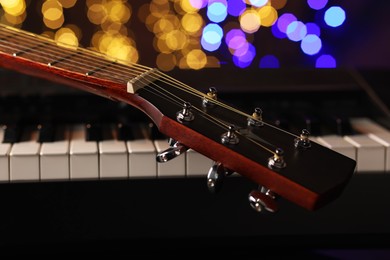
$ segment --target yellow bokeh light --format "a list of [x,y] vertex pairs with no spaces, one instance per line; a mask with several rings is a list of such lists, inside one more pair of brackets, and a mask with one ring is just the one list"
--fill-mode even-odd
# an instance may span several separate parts
[[26,13],[21,14],[23,15],[14,16],[7,13],[4,14],[4,19],[10,24],[14,26],[17,25],[21,25],[24,21],[26,17]]
[[180,0],[180,6],[183,11],[187,13],[195,13],[199,11],[199,9],[195,7],[191,4],[190,0]]
[[63,14],[63,13],[61,9],[53,8],[48,8],[43,14],[46,19],[51,21],[55,21],[60,19]]
[[126,5],[123,3],[119,1],[111,1],[104,5],[107,11],[108,17],[109,20],[113,22],[124,23],[125,23],[130,19],[131,15],[131,11],[130,6]]
[[194,49],[187,54],[185,58],[186,63],[189,68],[197,70],[201,69],[205,67],[207,63],[207,57],[205,53],[201,50],[199,49]]
[[153,0],[149,7],[151,15],[155,16],[156,17],[162,17],[170,13],[170,5],[168,1],[164,0],[163,1],[159,0],[160,1]]
[[57,29],[61,27],[63,25],[64,21],[64,17],[63,15],[57,20],[50,20],[45,17],[44,16],[43,21],[46,27],[53,29]]
[[42,14],[44,14],[48,9],[53,8],[58,9],[62,12],[63,12],[62,7],[62,5],[56,0],[48,0],[44,2],[41,9]]
[[13,16],[17,16],[21,15],[25,12],[26,6],[26,4],[24,0],[1,0],[0,2],[3,8],[6,13]]
[[240,25],[242,30],[248,33],[254,33],[258,31],[260,27],[261,23],[261,20],[259,15],[256,10],[252,9],[248,9],[242,14],[241,15],[239,19]]
[[258,13],[260,17],[262,26],[269,27],[273,25],[276,21],[278,17],[277,11],[271,6],[264,6],[258,10]]
[[70,8],[74,6],[76,4],[77,0],[58,0],[64,9],[65,8]]
[[178,50],[182,49],[186,46],[188,38],[186,34],[183,32],[179,30],[173,30],[166,34],[166,43],[168,47],[172,50]]
[[69,46],[78,46],[78,40],[74,32],[69,28],[68,28],[65,27],[60,29],[55,33],[54,38],[57,43],[63,44]]
[[128,42],[121,37],[118,38],[116,37],[112,39],[113,40],[109,43],[106,54],[111,57],[119,60],[127,62],[135,63],[139,60],[139,55],[137,49],[129,44]]
[[154,26],[153,27],[153,32],[157,35],[161,34],[162,33],[167,33],[175,29],[175,27],[173,23],[168,19],[164,18],[162,18],[155,22]]
[[175,55],[174,55],[170,53],[159,53],[156,59],[156,64],[159,69],[163,71],[169,71],[175,68],[177,62],[176,59]]
[[90,22],[97,25],[101,24],[106,20],[108,15],[107,12],[106,7],[101,4],[92,4],[88,9],[87,16]]
[[192,34],[196,33],[197,32],[202,29],[203,23],[203,18],[197,13],[192,13],[194,14],[188,13],[183,16],[181,20],[181,24],[184,30],[189,33]]

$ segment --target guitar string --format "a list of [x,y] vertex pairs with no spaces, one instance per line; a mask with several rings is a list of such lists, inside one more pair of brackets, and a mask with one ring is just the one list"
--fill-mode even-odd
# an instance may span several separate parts
[[[160,78],[164,78],[170,82],[165,81],[165,83],[169,84],[178,88],[180,87],[174,85],[173,83],[180,85],[180,86],[185,89],[181,89],[187,92],[198,95],[199,97],[203,97],[208,98],[204,93],[197,90],[161,72],[156,72],[159,74],[153,73],[156,77],[154,79]],[[241,111],[227,105],[217,100],[213,99],[209,99],[210,102],[226,108],[242,115],[246,117],[250,117],[255,120],[257,119],[250,115],[246,114]],[[144,66],[136,64],[130,64],[131,66],[136,67],[140,67],[140,69],[135,69],[137,75],[151,70],[151,68]],[[86,54],[92,55],[91,58],[93,58],[92,62],[96,63],[96,53],[86,49],[80,48],[79,47],[79,51],[83,52]],[[120,73],[120,77],[115,79],[123,80],[123,76],[124,69],[131,73],[129,74],[135,77],[134,71],[128,70],[128,67],[121,67]],[[38,35],[34,35],[26,34],[27,37],[34,38],[43,38],[42,40],[48,41],[50,39],[46,39],[43,37]],[[101,70],[101,67],[106,65],[106,63],[102,63],[101,66],[93,68],[92,71],[97,70]],[[114,68],[121,64],[115,64],[109,67]],[[33,44],[36,44],[36,39],[32,39],[34,40]],[[101,55],[103,57],[107,59],[107,56]],[[66,64],[66,60],[61,62]],[[50,42],[54,45],[56,43]],[[49,45],[48,47],[54,47]],[[68,54],[73,54],[72,52]],[[266,122],[262,122],[266,124]],[[71,60],[68,61],[71,62]],[[85,62],[85,60],[82,61]]]
[[[153,79],[159,79],[162,77],[170,82],[160,80],[161,81],[174,87],[192,94],[197,96],[201,98],[207,98],[209,102],[211,102],[246,117],[255,120],[259,120],[250,115],[243,112],[215,99],[211,99],[207,97],[204,93],[197,90],[183,83],[164,73],[157,71],[160,76]],[[101,71],[103,66],[107,66],[107,63],[101,63],[102,66],[96,67],[89,71],[97,70],[101,74],[107,75],[109,78],[113,78],[123,83],[127,83],[123,79],[123,70],[119,70],[121,74],[113,74],[120,77],[112,77],[112,74],[108,74]],[[137,74],[130,70],[129,72],[128,67],[124,67],[130,74],[132,76],[138,76],[139,71],[143,73],[150,70],[152,68],[137,64],[130,63],[131,66],[139,67],[148,70],[137,71],[136,70]],[[92,62],[101,61],[96,59],[96,53],[86,49],[77,47],[78,51],[85,52],[90,55],[91,58],[93,58]],[[293,136],[298,138],[298,136],[290,132],[286,131],[264,121],[261,121],[266,125],[273,128]],[[38,35],[26,33],[27,37],[41,38],[46,41],[50,40]],[[73,62],[70,60],[66,60],[61,63],[68,63]],[[110,58],[102,54],[101,54],[102,58]],[[120,64],[114,64],[109,67],[115,67]],[[181,88],[172,83],[180,84]],[[58,53],[55,48],[53,53]],[[80,65],[84,66],[85,65],[80,63],[76,62]],[[53,44],[56,42],[49,41]],[[50,48],[54,46],[49,45]],[[68,54],[74,54],[73,52]],[[157,73],[152,73],[155,75]]]
[[[253,117],[246,114],[229,106],[228,106],[221,102],[217,102],[217,101],[213,99],[209,99],[209,101],[216,103],[220,106],[238,113],[247,117]],[[183,84],[184,86],[188,88],[186,92],[193,94],[195,89],[191,88],[188,86],[165,74],[158,71],[158,73],[164,77],[164,78],[168,79],[172,82],[173,81]],[[127,83],[122,79],[122,75],[117,74],[120,78],[116,77],[112,77],[112,74],[108,74],[103,72],[104,71],[99,71],[100,74],[104,74],[108,76],[110,78],[114,78],[124,83]],[[272,125],[265,122],[262,122],[265,124],[269,126],[294,136],[299,137],[289,132]],[[66,60],[61,62],[64,63],[66,62],[69,63],[77,63],[80,65],[85,67],[85,65],[77,62],[73,62],[70,60]],[[93,70],[89,69],[89,71],[99,70],[103,70],[101,66],[91,69]],[[180,89],[180,90],[184,90],[171,83],[169,83],[165,81],[165,83]],[[199,92],[198,96],[202,98],[206,97],[204,96],[206,95],[201,92]],[[68,54],[70,55],[74,55],[76,53],[72,52]],[[38,52],[40,52],[36,50],[33,50],[28,53],[34,52],[32,51]],[[82,51],[83,51],[82,47],[77,49]],[[54,53],[58,53],[55,48]],[[133,73],[131,70],[131,75],[135,76]],[[107,66],[107,63],[104,63],[104,66]],[[97,57],[93,56],[92,58],[96,58]],[[31,37],[35,36],[36,35],[32,35]],[[58,57],[54,57],[57,58],[58,61]],[[96,59],[94,60],[96,63]],[[149,69],[151,68],[146,67]],[[33,47],[35,46],[30,46]],[[149,82],[152,83],[154,82]],[[187,91],[190,90],[192,91]],[[199,111],[202,112],[204,111]]]

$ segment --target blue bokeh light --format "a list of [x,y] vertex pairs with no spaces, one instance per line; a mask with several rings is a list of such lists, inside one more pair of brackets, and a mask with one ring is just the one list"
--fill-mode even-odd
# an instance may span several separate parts
[[345,12],[341,7],[337,6],[332,6],[334,7],[331,7],[325,12],[324,17],[325,23],[329,26],[333,27],[337,27],[343,24],[346,18],[346,16]]
[[307,0],[308,5],[313,9],[315,10],[319,10],[325,7],[328,2],[328,0]]
[[217,24],[216,24],[211,23],[204,27],[201,40],[201,44],[204,49],[210,51],[214,51],[218,49],[221,44],[221,42],[223,35],[223,31],[221,27]]
[[249,44],[239,49],[234,53],[233,57],[233,61],[235,65],[241,68],[244,68],[250,66],[253,60],[256,55],[256,49],[251,43],[247,43]]
[[272,24],[271,30],[272,34],[277,38],[282,39],[286,38],[287,36],[286,34],[280,31],[278,26],[276,22],[273,26]]
[[280,67],[279,60],[273,55],[266,55],[261,58],[259,65],[260,68],[278,68]]
[[227,4],[226,0],[213,0],[215,1],[210,1],[207,8],[207,17],[208,17],[210,21],[217,23],[224,21],[228,14],[227,9]]
[[286,33],[288,25],[293,22],[296,21],[297,21],[297,19],[293,14],[289,13],[284,13],[286,14],[281,15],[277,21],[277,25],[280,32],[285,33]]
[[321,34],[321,30],[319,26],[315,23],[306,23],[307,33],[308,34],[316,34],[314,35],[320,36]]
[[237,17],[243,13],[244,12],[246,8],[246,4],[241,0],[229,0],[228,7],[228,13],[233,16]]
[[287,27],[286,33],[288,38],[293,41],[301,41],[307,34],[307,29],[304,23],[303,23],[299,21],[292,21]]
[[321,50],[322,46],[322,42],[320,38],[316,35],[312,34],[310,34],[308,35],[302,39],[301,44],[301,48],[304,53],[310,55],[314,55],[318,53]]
[[268,0],[249,0],[250,4],[256,7],[260,7],[265,5],[266,3],[267,5]]
[[317,58],[315,67],[318,68],[336,68],[337,65],[336,62],[335,58],[332,56],[327,54],[323,54],[325,55],[322,55]]

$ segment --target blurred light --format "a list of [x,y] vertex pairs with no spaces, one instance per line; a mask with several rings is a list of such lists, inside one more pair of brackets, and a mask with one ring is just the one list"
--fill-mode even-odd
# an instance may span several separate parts
[[322,42],[320,38],[316,35],[310,34],[308,35],[302,39],[301,46],[302,51],[306,54],[311,55],[317,54],[321,49],[322,47]]
[[279,60],[273,55],[266,55],[261,58],[259,65],[260,68],[278,68],[280,67]]
[[202,29],[201,28],[203,24],[203,18],[197,13],[188,13],[183,16],[181,20],[181,24],[184,30],[189,33],[192,34],[197,32]]
[[153,0],[150,4],[149,8],[150,10],[151,15],[157,17],[162,17],[170,13],[170,5],[168,1],[167,0],[161,1],[159,1]]
[[203,68],[206,66],[207,62],[207,58],[205,54],[202,50],[196,49],[195,50],[191,50],[187,55],[186,58],[186,62],[189,68],[198,70]]
[[183,32],[179,30],[173,30],[169,32],[168,32],[166,36],[166,43],[169,49],[170,48],[172,50],[179,50],[183,49],[186,45],[188,40],[187,35]]
[[108,19],[113,22],[124,23],[125,23],[130,19],[131,15],[131,8],[123,3],[118,1],[111,1],[106,4],[105,7],[107,11]]
[[242,14],[246,8],[246,4],[242,1],[244,0],[229,0],[228,6],[228,10],[227,8],[229,14],[236,17]]
[[321,33],[320,28],[316,23],[306,23],[307,33],[308,34],[314,34],[318,36],[320,36]]
[[262,26],[269,27],[273,25],[276,21],[278,17],[277,11],[271,6],[264,6],[258,10],[258,13],[260,17],[261,23]]
[[202,35],[201,43],[203,48],[206,50],[210,51],[214,51],[218,49],[221,44],[221,40],[223,36],[223,31],[221,27],[219,25],[215,24],[208,24],[208,25],[204,27]]
[[319,10],[325,7],[328,2],[328,0],[307,0],[308,5],[313,9],[315,10]]
[[207,9],[207,17],[213,22],[218,23],[224,20],[227,16],[227,4],[226,0],[210,0]]
[[26,7],[26,4],[24,0],[2,0],[0,2],[5,12],[10,15],[14,16],[18,16],[22,15],[25,11]]
[[265,5],[266,3],[267,5],[268,0],[249,0],[250,4],[256,7],[260,7]]
[[232,29],[226,34],[225,41],[229,48],[235,50],[241,47],[246,43],[247,43],[246,37],[244,32],[238,29]]
[[337,6],[332,6],[334,7],[331,7],[325,12],[324,19],[327,25],[331,26],[332,27],[337,27],[344,23],[344,22],[346,18],[345,12],[341,7]]
[[183,11],[187,13],[193,13],[197,12],[200,8],[197,7],[196,4],[201,6],[202,3],[195,3],[195,5],[190,1],[192,0],[180,0],[180,6]]
[[160,53],[159,55],[158,53],[156,60],[156,64],[159,69],[163,71],[169,71],[173,69],[176,65],[177,62],[176,59],[175,55],[174,55],[170,53]]
[[250,66],[256,54],[256,50],[254,46],[253,45],[249,43],[248,46],[249,47],[245,49],[247,50],[242,50],[243,48],[238,49],[233,56],[233,61],[235,65],[241,68],[244,68]]
[[192,6],[197,9],[199,10],[199,9],[203,8],[207,5],[208,1],[209,0],[189,0],[189,2],[191,5]]
[[281,9],[282,8],[286,5],[287,1],[288,0],[271,0],[271,6],[275,8],[277,10]]
[[277,38],[282,39],[287,37],[287,35],[283,32],[280,31],[277,23],[276,23],[271,27],[271,31],[273,35]]
[[69,28],[63,27],[56,32],[54,36],[54,40],[58,43],[62,43],[69,46],[78,46],[78,40],[74,31]]
[[58,0],[64,9],[65,8],[70,8],[74,6],[76,4],[77,0]]
[[306,36],[307,32],[306,25],[299,21],[294,21],[288,25],[286,33],[288,38],[293,41],[300,41]]
[[105,7],[101,4],[93,4],[88,8],[87,15],[87,16],[90,22],[94,24],[99,25],[103,23],[107,18],[107,11]]
[[247,32],[248,33],[254,33],[258,31],[260,27],[261,23],[260,17],[256,10],[252,9],[248,9],[250,10],[246,10],[240,17],[240,25],[243,31]]
[[287,32],[287,28],[289,24],[295,21],[297,21],[297,19],[293,14],[289,13],[284,13],[286,14],[281,15],[278,20],[277,23],[278,28],[280,32],[285,33]]
[[336,68],[336,61],[334,57],[330,55],[322,55],[317,58],[315,67],[318,68]]

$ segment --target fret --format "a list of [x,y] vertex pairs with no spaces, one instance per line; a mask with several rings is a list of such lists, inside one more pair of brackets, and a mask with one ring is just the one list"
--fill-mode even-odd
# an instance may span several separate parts
[[50,66],[54,66],[56,64],[60,63],[69,59],[77,55],[81,54],[81,52],[75,52],[77,53],[73,53],[65,56],[53,61],[48,63],[47,65]]
[[90,76],[94,74],[111,66],[117,63],[115,62],[117,61],[113,61],[113,62],[108,63],[94,69],[84,74],[87,76]]
[[14,57],[19,56],[23,54],[39,48],[44,46],[48,44],[49,43],[44,42],[46,43],[43,43],[36,45],[32,47],[27,48],[17,52],[15,52],[12,54]]

